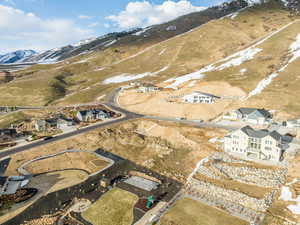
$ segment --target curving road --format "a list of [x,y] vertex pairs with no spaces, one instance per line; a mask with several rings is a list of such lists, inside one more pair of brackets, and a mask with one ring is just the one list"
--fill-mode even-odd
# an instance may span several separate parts
[[29,150],[33,148],[37,147],[51,143],[68,138],[81,134],[103,127],[109,126],[118,123],[134,119],[141,118],[157,120],[162,121],[174,122],[193,126],[201,128],[220,128],[229,130],[233,130],[239,127],[221,125],[214,123],[208,122],[202,123],[204,122],[199,122],[187,120],[181,120],[173,118],[162,117],[156,116],[148,116],[135,113],[126,110],[120,107],[116,103],[116,99],[118,95],[122,88],[119,88],[114,90],[106,97],[104,105],[113,110],[122,114],[122,117],[117,119],[112,120],[95,124],[78,130],[56,136],[51,139],[47,140],[42,140],[22,146],[13,148],[6,150],[0,152],[0,158],[6,157],[17,153]]
[[118,89],[111,93],[107,99],[107,103],[103,104],[115,111],[122,113],[122,117],[120,118],[104,122],[99,123],[82,128],[75,131],[74,131],[56,136],[51,139],[47,140],[42,140],[22,146],[9,149],[10,150],[4,150],[0,152],[0,158],[6,157],[17,153],[29,150],[33,148],[41,146],[61,140],[85,133],[99,128],[108,126],[122,122],[143,117],[143,115],[141,115],[127,111],[115,105],[114,100],[115,102],[115,97],[118,93],[120,89]]

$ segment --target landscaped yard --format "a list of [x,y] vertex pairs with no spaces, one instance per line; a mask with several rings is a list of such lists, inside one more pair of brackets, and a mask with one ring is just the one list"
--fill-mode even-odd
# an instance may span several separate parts
[[162,217],[160,225],[248,225],[247,221],[240,220],[240,219],[229,215],[224,212],[206,205],[200,203],[200,202],[187,198],[185,198],[178,201],[173,208],[172,208]]
[[82,213],[83,218],[88,221],[94,225],[131,225],[133,221],[133,208],[135,204],[138,200],[137,196],[133,194],[118,188],[114,188],[105,194],[86,211]]

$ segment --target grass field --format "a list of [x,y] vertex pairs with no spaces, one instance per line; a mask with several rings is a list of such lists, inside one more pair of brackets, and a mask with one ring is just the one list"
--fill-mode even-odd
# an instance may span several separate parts
[[116,188],[114,188],[105,194],[95,203],[86,211],[82,213],[82,217],[94,225],[131,225],[133,220],[133,208],[138,199],[139,198],[135,195],[126,191]]
[[185,198],[178,201],[173,208],[170,209],[162,218],[160,224],[163,225],[248,225],[248,223],[235,217],[229,215],[224,212],[206,205],[199,203],[201,202],[186,198]]

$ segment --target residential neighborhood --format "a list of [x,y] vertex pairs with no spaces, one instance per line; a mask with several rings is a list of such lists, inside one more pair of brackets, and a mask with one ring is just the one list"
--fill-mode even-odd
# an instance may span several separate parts
[[97,122],[99,122],[120,116],[114,112],[109,110],[102,107],[88,107],[84,106],[82,107],[72,108],[68,108],[52,113],[46,113],[42,116],[37,117],[27,118],[24,120],[17,123],[11,124],[9,128],[3,129],[0,130],[0,144],[1,148],[11,147],[22,144],[26,144],[28,142],[40,139],[73,131]]
[[300,225],[300,0],[136,0],[90,1],[0,0],[0,225]]

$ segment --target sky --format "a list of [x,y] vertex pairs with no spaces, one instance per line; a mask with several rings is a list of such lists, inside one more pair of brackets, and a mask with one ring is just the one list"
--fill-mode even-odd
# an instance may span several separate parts
[[126,30],[138,27],[144,27],[169,21],[179,16],[198,11],[226,0],[0,0],[0,54],[21,49],[32,49],[38,51],[42,51],[75,43],[82,40],[103,35],[110,32]]

